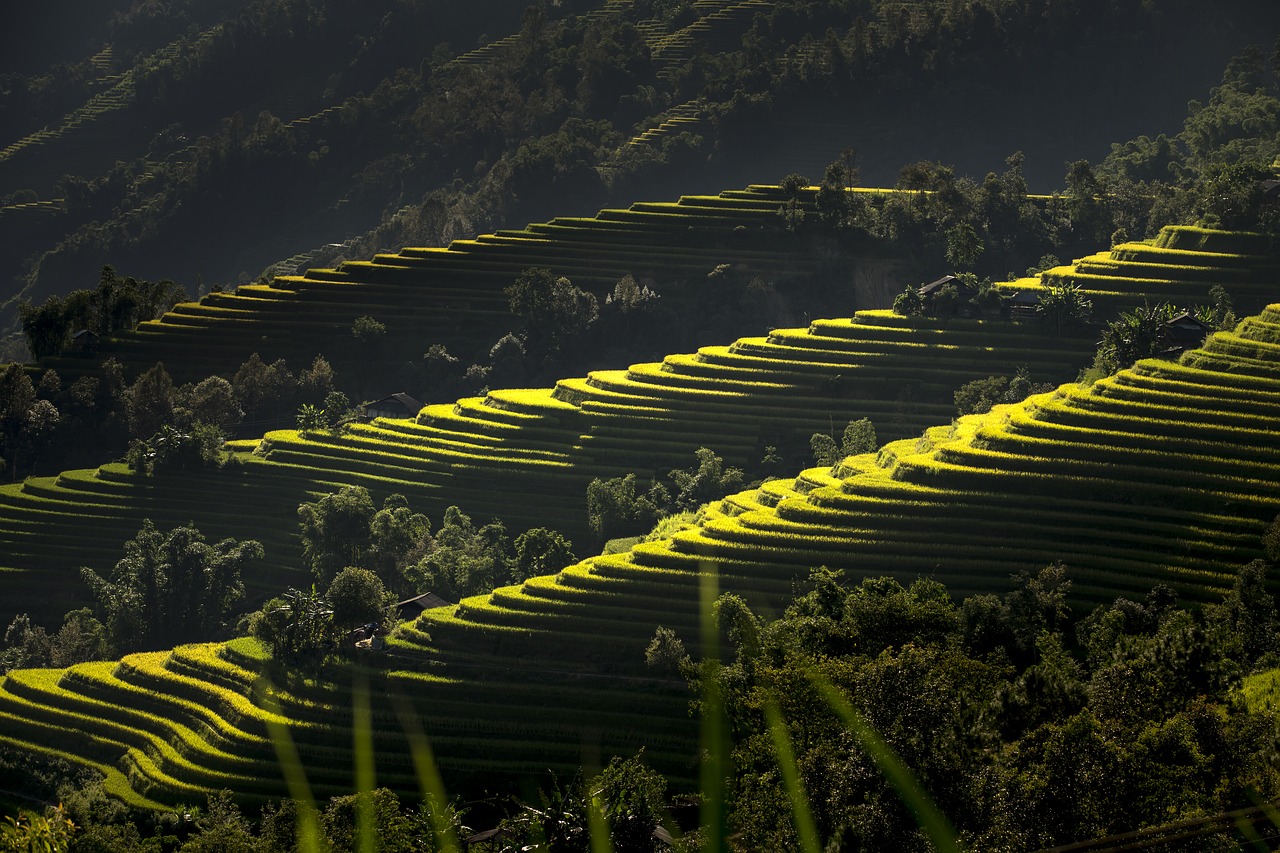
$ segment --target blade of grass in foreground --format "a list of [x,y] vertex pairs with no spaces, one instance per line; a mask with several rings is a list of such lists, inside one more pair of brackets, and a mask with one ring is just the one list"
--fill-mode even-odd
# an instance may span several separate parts
[[801,783],[792,748],[791,739],[776,698],[770,695],[766,700],[763,709],[784,783],[792,806],[792,816],[803,853],[821,853],[821,847],[807,796]]
[[588,814],[591,853],[613,853],[609,825],[599,798],[596,794],[589,793]]
[[1255,829],[1247,816],[1241,816],[1236,820],[1235,825],[1236,830],[1251,849],[1262,851],[1271,849]]
[[718,632],[714,616],[714,608],[718,595],[718,577],[716,563],[706,560],[700,567],[700,634],[703,662],[701,683],[702,691],[702,706],[700,739],[703,758],[700,779],[702,798],[700,823],[705,833],[704,849],[710,851],[723,849],[725,834],[724,805],[724,776],[728,765],[719,677]]
[[419,718],[408,699],[401,695],[394,695],[393,702],[397,716],[408,741],[420,789],[426,799],[435,836],[441,853],[460,853],[460,848],[452,825],[446,814],[447,799],[444,784],[436,763],[431,745],[422,728]]
[[322,853],[320,825],[303,766],[287,725],[281,721],[282,715],[279,701],[274,694],[271,681],[261,676],[255,684],[255,690],[261,707],[267,711],[266,724],[280,766],[284,775],[290,798],[297,803],[298,815],[298,850],[302,853]]
[[936,850],[943,851],[959,851],[963,849],[949,821],[919,784],[912,773],[840,691],[818,671],[810,669],[807,675],[828,704],[849,728],[886,778],[929,837]]
[[369,685],[366,676],[357,675],[352,688],[353,714],[353,749],[355,765],[355,777],[357,797],[356,853],[374,853],[376,846],[374,808],[372,794],[375,784],[374,750]]

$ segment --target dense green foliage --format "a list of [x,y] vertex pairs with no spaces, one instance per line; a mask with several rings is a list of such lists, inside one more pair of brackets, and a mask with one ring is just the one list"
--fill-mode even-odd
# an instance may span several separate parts
[[260,542],[224,540],[210,546],[195,527],[180,527],[164,534],[148,521],[133,540],[125,543],[125,555],[106,579],[87,567],[81,574],[93,593],[97,615],[105,625],[112,645],[121,652],[162,648],[215,635],[243,598],[244,588],[240,575],[242,567],[251,559],[264,556]]
[[1067,620],[1066,594],[1071,582],[1054,566],[1001,597],[985,595],[954,603],[942,586],[922,579],[905,588],[887,577],[847,585],[839,572],[816,571],[813,590],[790,605],[782,618],[765,624],[737,598],[720,599],[718,621],[733,642],[733,662],[718,672],[735,744],[730,802],[731,828],[743,849],[797,849],[795,791],[782,784],[765,711],[770,702],[780,705],[820,840],[846,850],[930,849],[910,810],[825,702],[817,684],[835,683],[975,849],[1037,849],[1227,811],[1276,794],[1280,779],[1271,761],[1277,720],[1270,714],[1248,712],[1230,696],[1231,684],[1275,646],[1275,634],[1267,632],[1268,649],[1240,644],[1242,623],[1275,626],[1276,603],[1261,587],[1262,564],[1244,572],[1226,601],[1194,615],[1176,607],[1167,589],[1156,588],[1142,603],[1121,598],[1078,621]]

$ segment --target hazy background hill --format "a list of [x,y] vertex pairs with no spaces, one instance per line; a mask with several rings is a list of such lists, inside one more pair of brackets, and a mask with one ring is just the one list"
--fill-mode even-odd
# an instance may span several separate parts
[[1228,58],[1250,42],[1272,42],[1280,22],[1276,4],[1252,0],[1216,4],[1211,15],[1190,1],[1140,5],[1007,3],[761,2],[575,2],[526,7],[524,2],[357,3],[332,0],[78,4],[66,1],[13,11],[0,87],[0,165],[0,278],[11,324],[16,294],[33,301],[93,284],[104,262],[138,277],[175,279],[194,295],[204,289],[405,245],[437,245],[484,230],[631,200],[706,192],[799,171],[814,182],[841,148],[856,149],[863,184],[892,185],[903,163],[934,158],[978,179],[1020,149],[1031,190],[1060,189],[1067,161],[1101,159],[1115,140],[1179,129],[1189,99],[1204,99]]

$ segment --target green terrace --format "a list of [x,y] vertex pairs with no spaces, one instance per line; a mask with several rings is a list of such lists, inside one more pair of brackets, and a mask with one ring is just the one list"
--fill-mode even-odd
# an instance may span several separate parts
[[[351,786],[354,683],[369,684],[377,783],[411,794],[417,787],[397,701],[413,708],[450,785],[486,779],[492,774],[534,775],[645,748],[646,760],[687,786],[695,773],[696,739],[683,685],[655,677],[643,667],[644,647],[658,625],[670,626],[697,653],[699,585],[710,573],[721,590],[739,592],[762,612],[778,612],[818,565],[843,568],[856,578],[889,573],[902,580],[936,577],[958,595],[1008,589],[1011,575],[1063,560],[1078,608],[1144,594],[1156,583],[1168,584],[1187,605],[1216,600],[1230,587],[1235,569],[1260,553],[1259,534],[1280,509],[1280,453],[1274,441],[1280,397],[1280,303],[1174,361],[1149,360],[1088,386],[1072,384],[886,444],[879,450],[731,496],[707,508],[700,523],[665,540],[640,544],[625,553],[589,558],[561,572],[426,612],[397,630],[385,652],[331,672],[327,681],[260,682],[269,661],[254,641],[191,646],[58,670],[18,670],[0,682],[3,740],[107,770],[116,794],[140,803],[185,801],[227,787],[249,802],[284,794],[271,732],[286,727],[304,763],[313,794],[323,797]],[[511,392],[491,432],[587,417],[579,407],[543,393]],[[389,421],[369,428],[407,431],[426,425]]]
[[1168,226],[1152,241],[1126,242],[1106,251],[1076,261],[1073,265],[1053,268],[1035,278],[1024,278],[1003,286],[1008,292],[1025,291],[1039,295],[1054,285],[1075,284],[1092,299],[1095,315],[1112,316],[1143,298],[1152,304],[1167,302],[1184,307],[1204,299],[1210,287],[1220,284],[1228,290],[1240,312],[1261,311],[1274,297],[1274,283],[1280,272],[1280,261],[1270,250],[1270,239],[1264,234],[1222,231],[1189,226]]
[[1088,361],[1093,338],[1049,338],[1034,327],[997,320],[921,321],[878,310],[773,333],[621,370],[601,370],[542,389],[495,390],[485,396],[426,406],[413,420],[382,419],[352,425],[340,432],[271,431],[259,442],[236,442],[240,464],[222,469],[137,477],[119,463],[0,488],[0,541],[4,547],[2,586],[16,611],[54,620],[78,601],[68,580],[86,563],[105,571],[146,517],[167,528],[193,520],[209,537],[258,538],[268,550],[265,565],[251,574],[250,596],[261,598],[298,581],[297,504],[349,484],[361,484],[377,494],[402,493],[419,509],[436,518],[451,504],[478,518],[500,517],[514,533],[538,525],[562,530],[581,546],[588,538],[585,493],[590,480],[638,472],[646,480],[694,463],[694,451],[705,444],[735,467],[754,467],[771,444],[799,464],[809,458],[808,438],[815,432],[840,432],[848,421],[869,416],[883,437],[900,438],[951,417],[951,393],[964,382],[1027,367],[1037,379],[1066,380]]
[[[418,785],[410,747],[391,697],[406,699],[429,729],[437,761],[452,777],[573,772],[593,749],[605,754],[646,748],[646,754],[686,779],[691,777],[693,734],[682,709],[686,699],[681,684],[642,678],[581,678],[548,659],[542,666],[496,667],[500,659],[488,656],[457,660],[458,671],[483,670],[483,678],[452,678],[423,672],[430,665],[420,646],[396,643],[378,661],[383,667],[358,667],[343,673],[344,683],[301,684],[296,690],[273,687],[261,678],[262,652],[252,641],[238,640],[226,645],[184,646],[169,652],[132,654],[117,662],[87,663],[64,670],[15,670],[0,681],[0,742],[61,756],[107,772],[111,793],[142,807],[200,797],[206,792],[230,787],[242,801],[263,802],[285,792],[273,740],[284,728],[305,765],[311,792],[322,798],[348,791],[351,783],[352,675],[366,679],[372,688],[373,743],[379,783],[411,795]],[[491,709],[483,718],[475,716],[477,706]]]
[[[452,504],[478,519],[501,518],[513,533],[542,525],[563,531],[582,549],[589,540],[585,495],[590,480],[636,473],[643,479],[664,479],[669,469],[693,465],[695,449],[706,445],[732,466],[754,468],[771,445],[795,468],[811,459],[808,440],[816,431],[838,435],[851,419],[871,418],[882,440],[906,439],[952,419],[954,390],[972,380],[1027,369],[1034,381],[1066,382],[1090,361],[1097,333],[1056,338],[1035,323],[990,319],[905,317],[873,310],[753,337],[664,359],[562,380],[553,388],[504,390],[423,408],[415,419],[361,422],[339,432],[279,430],[255,441],[234,442],[239,466],[140,479],[118,464],[0,487],[0,586],[15,610],[49,622],[82,602],[75,576],[80,565],[107,571],[146,517],[164,529],[192,521],[210,537],[257,538],[266,546],[267,558],[250,576],[250,598],[256,601],[299,581],[296,505],[349,484],[363,485],[377,495],[399,492],[434,519]],[[1266,258],[1239,251],[1259,247],[1254,236],[1169,228],[1151,248],[1175,262],[1186,252],[1232,259],[1202,268],[1251,270],[1246,299],[1262,292]],[[1216,339],[1214,352],[1195,353],[1194,360],[1248,359],[1258,377],[1277,367],[1252,351],[1274,333],[1263,315]],[[1143,396],[1142,417],[1159,419],[1160,429],[1175,430],[1181,397],[1157,413],[1153,401],[1188,392],[1181,385],[1159,390],[1132,384]],[[1231,397],[1251,417],[1265,419],[1271,410],[1251,398]],[[1124,293],[1133,281],[1116,275],[1107,292]],[[405,257],[449,255],[451,250],[406,250]],[[1129,407],[1107,416],[1094,404],[1089,417],[1129,417]],[[1222,412],[1215,400],[1200,401],[1208,412]],[[996,439],[983,439],[986,454],[995,453]],[[1113,390],[1110,404],[1120,407],[1123,390]],[[317,285],[356,292],[362,285]],[[194,328],[186,337],[194,342],[205,336]],[[983,529],[964,523],[978,540]],[[1111,254],[1137,251],[1127,243]],[[1249,420],[1243,430],[1268,428]],[[248,289],[278,295],[275,287]]]
[[[441,343],[452,350],[465,350],[477,340],[492,340],[511,329],[504,290],[528,267],[545,266],[603,297],[625,274],[669,280],[686,276],[701,278],[721,264],[738,264],[780,282],[815,271],[823,261],[786,230],[777,213],[779,197],[775,187],[755,186],[714,196],[686,196],[672,203],[635,203],[629,209],[603,210],[594,217],[565,217],[451,243],[447,248],[408,248],[297,275],[281,275],[268,282],[205,295],[199,302],[180,304],[160,319],[101,343],[100,355],[119,359],[132,374],[162,360],[177,381],[197,380],[211,373],[230,376],[250,353],[257,352],[268,362],[284,357],[291,365],[307,363],[319,352],[337,363],[355,362],[359,354],[349,331],[357,316],[372,315],[387,326],[387,339],[376,365],[390,375],[407,360],[419,359],[427,343]],[[93,367],[84,357],[65,355],[45,362],[69,381]]]

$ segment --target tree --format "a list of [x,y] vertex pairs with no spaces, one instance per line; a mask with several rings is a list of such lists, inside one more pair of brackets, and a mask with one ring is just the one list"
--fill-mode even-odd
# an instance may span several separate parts
[[961,221],[947,231],[946,238],[947,245],[946,254],[947,262],[957,269],[971,269],[976,263],[978,258],[984,250],[984,245],[980,237],[968,221]]
[[557,354],[571,341],[591,326],[598,317],[598,305],[594,296],[573,285],[567,277],[555,277],[550,269],[536,267],[524,270],[513,284],[503,291],[509,300],[509,311],[522,321],[526,348],[531,355],[539,357]]
[[553,574],[577,561],[572,549],[572,543],[556,531],[542,527],[528,530],[517,537],[514,544],[515,550],[515,559],[513,567],[513,580],[520,581],[533,577]]
[[431,527],[429,519],[423,514],[414,512],[403,495],[393,493],[385,499],[382,506],[370,521],[369,530],[370,547],[363,565],[375,571],[389,590],[398,590],[405,588],[404,570],[411,554],[431,541]]
[[470,517],[455,506],[447,508],[437,532],[424,546],[425,554],[415,565],[406,569],[406,575],[415,588],[421,591],[432,591],[447,599],[457,600],[463,597],[489,591],[510,580],[510,560],[505,526],[496,520],[477,529]]
[[334,626],[337,631],[344,632],[356,626],[373,622],[381,624],[387,619],[387,607],[392,603],[393,597],[386,589],[378,575],[366,568],[347,567],[337,574],[324,595],[331,608]]
[[42,815],[24,810],[17,819],[6,815],[6,822],[0,825],[0,850],[26,853],[67,853],[78,828],[67,815],[62,806],[48,808]]
[[994,406],[1001,403],[1019,402],[1034,393],[1041,393],[1053,390],[1052,383],[1032,383],[1027,367],[1023,366],[1019,368],[1013,377],[1005,376],[994,376],[970,381],[957,390],[953,396],[958,416],[988,412]]
[[810,439],[810,446],[813,456],[814,463],[819,466],[830,467],[837,465],[842,458],[839,446],[831,435],[824,433],[813,433]]
[[240,572],[249,561],[263,557],[263,547],[253,539],[240,542],[227,538],[211,546],[193,525],[175,528],[165,535],[148,519],[134,539],[125,543],[125,555],[106,579],[87,567],[80,570],[93,595],[97,614],[106,625],[111,641],[119,651],[162,648],[183,643],[209,639],[221,629],[245,593]]
[[1254,560],[1241,569],[1237,575],[1231,591],[1222,602],[1209,610],[1207,622],[1219,645],[1241,664],[1246,672],[1266,656],[1280,653],[1280,615],[1275,600],[1267,588],[1267,563],[1262,560]]
[[323,403],[323,411],[327,424],[336,425],[345,418],[352,416],[352,409],[349,398],[345,393],[335,390],[328,393],[325,397]]
[[216,466],[222,462],[222,449],[225,438],[220,428],[215,425],[196,422],[186,431],[179,430],[168,424],[163,425],[158,432],[148,438],[133,440],[125,459],[131,470],[142,476],[149,476],[168,471],[192,470]]
[[33,471],[38,469],[42,452],[54,443],[62,421],[59,411],[49,400],[38,399],[28,411],[25,424],[19,442],[26,454],[30,467]]
[[661,673],[674,675],[681,673],[690,659],[683,643],[674,630],[660,625],[645,650],[645,661],[647,666]]
[[280,359],[270,365],[266,364],[256,352],[237,369],[232,384],[237,402],[251,420],[258,420],[280,411],[286,411],[293,397],[296,384],[284,361]]
[[363,849],[360,837],[362,821],[368,821],[367,827],[376,841],[376,847],[368,848],[379,853],[434,853],[437,849],[433,831],[422,815],[402,812],[399,800],[393,792],[385,787],[374,790],[333,798],[321,816],[322,829],[328,842],[325,848],[337,851],[354,851]]
[[1054,335],[1059,336],[1082,329],[1087,326],[1091,315],[1092,307],[1091,302],[1075,282],[1052,282],[1036,307],[1036,320]]
[[385,324],[368,315],[364,315],[355,319],[352,326],[352,336],[361,347],[373,347],[384,338],[387,332]]
[[1065,205],[1071,227],[1078,239],[1095,243],[1104,241],[1111,230],[1112,219],[1107,208],[1108,204],[1102,183],[1087,160],[1080,160],[1068,164],[1068,170],[1065,177],[1066,192]]
[[30,379],[19,364],[10,364],[0,374],[0,438],[3,442],[2,448],[11,478],[16,477],[19,451],[29,421],[30,413],[37,400],[35,389]]
[[26,302],[21,303],[19,307],[19,316],[29,351],[34,359],[38,361],[61,352],[66,346],[71,333],[63,299],[53,295],[47,301],[38,307]]
[[334,389],[334,372],[328,361],[321,355],[316,355],[310,367],[302,371],[299,376],[299,392],[304,401],[314,404],[321,404]]
[[815,433],[811,436],[810,445],[816,465],[835,467],[846,457],[875,451],[879,446],[874,425],[869,419],[864,418],[848,423],[843,431],[841,443],[837,444],[833,437],[824,433]]
[[742,470],[733,467],[725,468],[721,457],[715,455],[712,450],[703,447],[694,452],[698,463],[690,470],[675,469],[669,474],[677,489],[674,501],[677,508],[684,510],[696,510],[704,504],[723,497],[743,487],[744,479]]
[[657,840],[654,834],[665,808],[666,781],[665,777],[643,764],[643,751],[627,760],[615,755],[602,773],[587,783],[586,790],[603,812],[608,825],[612,849],[618,853],[653,853],[667,846]]
[[306,591],[291,587],[280,597],[270,600],[250,619],[250,634],[272,648],[273,655],[283,659],[296,661],[321,654],[332,645],[333,612],[327,600],[313,585]]
[[892,306],[893,312],[901,316],[924,316],[926,312],[926,304],[924,299],[920,294],[917,289],[908,285],[895,299]]
[[1214,331],[1230,331],[1235,328],[1237,321],[1231,297],[1225,288],[1220,284],[1216,284],[1211,287],[1209,292],[1210,304],[1207,311],[1207,316],[1201,317]]
[[803,192],[809,185],[808,178],[794,173],[788,175],[781,180],[779,186],[784,198],[783,205],[779,208],[778,213],[783,220],[788,230],[795,231],[802,227],[805,217],[805,212],[802,206],[801,199]]
[[1266,558],[1274,564],[1280,564],[1280,514],[1264,530],[1261,541]]
[[818,216],[822,223],[828,227],[839,230],[853,226],[861,215],[863,206],[861,199],[851,191],[858,179],[859,171],[855,163],[855,155],[852,149],[844,149],[838,158],[827,166],[815,199]]
[[528,378],[526,350],[522,341],[513,334],[509,333],[498,340],[489,351],[489,370],[487,374],[488,385],[492,388],[507,387],[518,387]]
[[309,403],[304,403],[299,407],[296,417],[297,429],[305,435],[325,429],[329,426],[329,420],[324,409]]
[[1160,349],[1164,324],[1175,315],[1176,309],[1168,303],[1160,303],[1154,306],[1147,304],[1122,313],[1118,318],[1110,322],[1104,331],[1094,361],[1095,369],[1111,374],[1131,366],[1138,360],[1154,356]]
[[375,507],[367,489],[360,486],[345,486],[338,492],[327,495],[314,502],[300,504],[298,511],[304,561],[320,583],[327,583],[342,567],[363,565],[363,559],[371,544],[370,524],[375,514]]
[[154,366],[144,373],[129,387],[126,397],[131,435],[141,438],[153,435],[166,425],[172,425],[175,421],[173,382],[162,363],[157,362]]
[[57,668],[68,667],[81,662],[107,659],[115,656],[104,624],[96,618],[90,608],[83,608],[67,612],[61,627],[50,639],[50,665]]
[[632,473],[620,478],[594,478],[587,488],[587,508],[589,525],[599,544],[614,538],[641,534],[650,530],[665,513],[670,499],[669,492],[659,483],[655,483],[644,493],[639,493],[638,477]]
[[230,791],[225,790],[207,795],[206,807],[195,820],[195,831],[179,849],[177,853],[254,853],[260,848],[251,832],[250,824],[233,800]]
[[1019,653],[1029,657],[1034,656],[1042,632],[1057,633],[1061,631],[1069,614],[1066,598],[1072,583],[1066,576],[1066,565],[1056,561],[1042,569],[1034,577],[1024,572],[1014,576],[1015,589],[1006,596],[1010,629]]
[[245,415],[237,402],[233,385],[221,376],[211,376],[193,385],[184,385],[176,391],[174,407],[178,423],[186,428],[197,422],[215,425],[226,432],[232,430]]
[[443,344],[431,344],[423,356],[422,365],[422,374],[426,389],[426,397],[432,399],[453,399],[461,381],[464,368],[456,357],[449,353]]
[[29,616],[24,613],[16,615],[6,629],[3,639],[4,646],[0,653],[0,674],[19,668],[50,666],[51,644],[49,636],[42,626],[32,624]]

